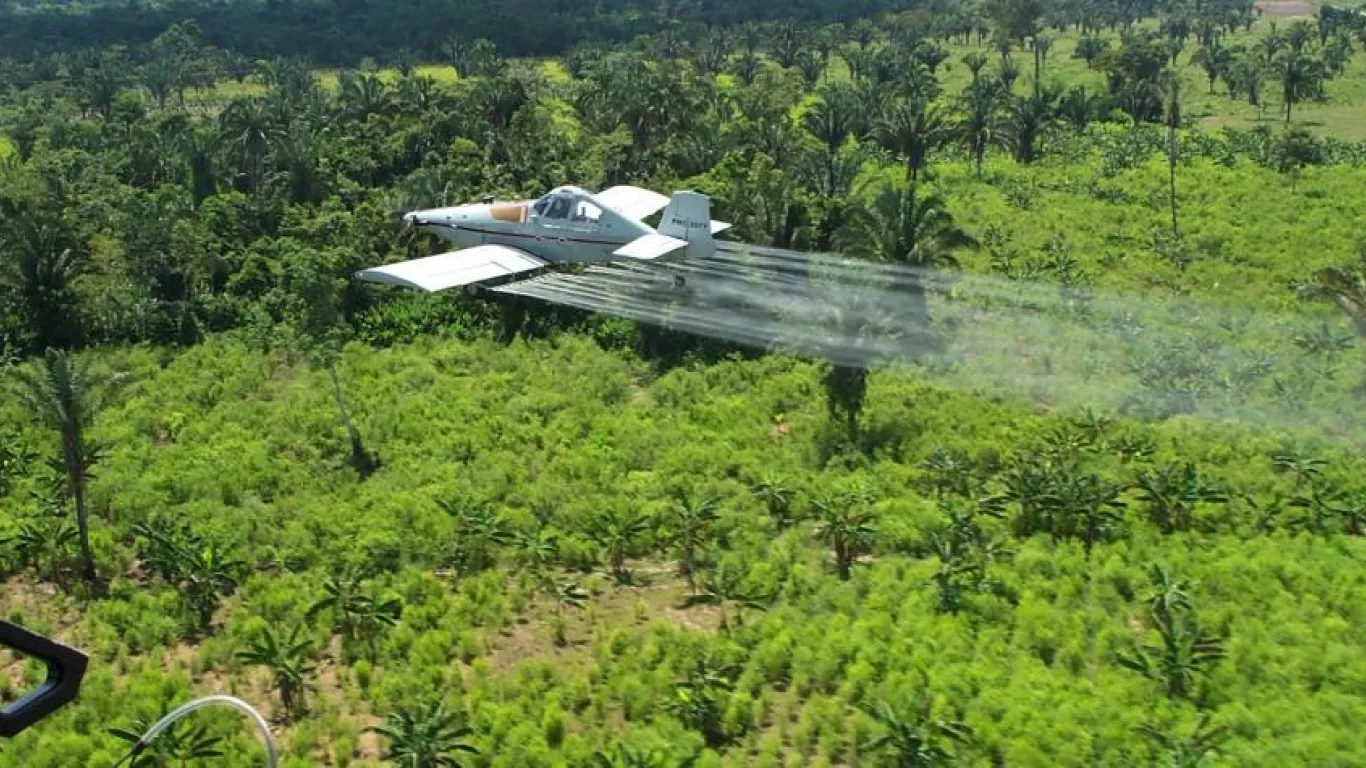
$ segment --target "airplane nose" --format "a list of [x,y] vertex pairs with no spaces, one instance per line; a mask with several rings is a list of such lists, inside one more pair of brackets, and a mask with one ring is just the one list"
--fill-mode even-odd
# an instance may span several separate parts
[[408,226],[457,226],[461,224],[473,224],[486,223],[492,219],[491,206],[478,204],[411,212],[403,217]]

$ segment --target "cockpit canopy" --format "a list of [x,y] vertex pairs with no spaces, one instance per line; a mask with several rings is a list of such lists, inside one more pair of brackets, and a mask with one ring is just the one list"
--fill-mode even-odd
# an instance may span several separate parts
[[533,216],[548,222],[598,223],[603,211],[589,199],[588,193],[578,187],[564,186],[553,190],[535,202],[532,207]]

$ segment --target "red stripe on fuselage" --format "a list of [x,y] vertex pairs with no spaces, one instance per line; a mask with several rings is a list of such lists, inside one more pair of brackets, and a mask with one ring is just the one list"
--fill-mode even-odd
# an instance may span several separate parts
[[456,229],[480,234],[504,237],[523,238],[542,240],[551,240],[557,242],[568,242],[599,245],[613,245],[620,246],[628,244],[623,241],[608,241],[568,237],[560,237],[549,235],[539,235],[491,230],[465,226],[451,225]]

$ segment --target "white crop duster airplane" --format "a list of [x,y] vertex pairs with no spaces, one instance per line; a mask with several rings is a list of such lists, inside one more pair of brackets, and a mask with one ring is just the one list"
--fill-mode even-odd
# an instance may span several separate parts
[[[561,186],[536,201],[494,202],[490,197],[480,204],[417,211],[404,216],[410,225],[426,229],[459,246],[459,250],[356,272],[357,279],[433,292],[533,272],[552,265],[612,262],[668,262],[712,256],[716,248],[713,236],[731,225],[711,220],[709,199],[693,191],[677,191],[672,198],[632,186],[617,186],[594,195],[574,186]],[[642,221],[664,208],[657,230]]]

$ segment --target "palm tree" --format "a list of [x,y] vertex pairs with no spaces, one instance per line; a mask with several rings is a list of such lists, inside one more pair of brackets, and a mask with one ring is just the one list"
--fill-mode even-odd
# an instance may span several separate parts
[[1014,61],[1006,60],[999,68],[996,76],[1001,88],[1001,98],[1003,101],[1014,93],[1014,85],[1021,75],[1021,71],[1018,65]]
[[540,579],[557,560],[559,556],[559,538],[556,532],[543,524],[534,531],[520,532],[514,535],[517,561],[527,574],[536,579]]
[[640,512],[633,510],[627,511],[616,511],[594,518],[587,532],[605,551],[613,577],[619,584],[629,584],[632,578],[631,572],[625,566],[627,558],[633,553],[638,542],[650,529],[649,520]]
[[[926,271],[957,266],[956,249],[976,246],[975,241],[957,226],[943,199],[933,192],[923,192],[912,186],[886,185],[879,190],[870,205],[856,209],[839,237],[845,252],[855,256],[911,267]],[[917,329],[925,329],[929,316],[926,292],[923,280],[913,280],[906,288],[909,318]]]
[[953,131],[954,136],[966,148],[973,160],[976,175],[980,177],[983,160],[989,147],[1002,143],[1003,138],[1000,134],[999,108],[1003,91],[1000,83],[992,78],[983,76],[966,89],[960,102],[960,119]]
[[1273,60],[1273,70],[1281,85],[1283,102],[1285,106],[1285,123],[1289,126],[1294,105],[1308,99],[1315,98],[1320,94],[1323,81],[1328,77],[1324,63],[1304,51],[1291,48],[1283,52]]
[[820,495],[811,502],[820,519],[816,536],[830,547],[834,555],[836,568],[839,578],[846,581],[850,578],[852,567],[858,558],[870,550],[877,531],[871,510],[864,508],[854,494],[844,493],[836,495]]
[[434,105],[437,95],[435,79],[424,75],[412,75],[401,79],[397,84],[397,103],[403,112],[422,114]]
[[827,66],[827,58],[818,51],[808,48],[800,51],[797,55],[796,64],[808,89],[816,87],[825,71]]
[[828,193],[837,188],[837,171],[835,166],[839,151],[865,116],[861,101],[852,87],[845,85],[828,85],[820,91],[820,99],[809,108],[802,118],[803,126],[823,145],[826,169],[824,189]]
[[744,609],[763,611],[768,609],[762,597],[743,587],[744,575],[737,568],[722,566],[703,582],[703,587],[700,593],[687,596],[683,602],[683,607],[692,607],[698,605],[713,605],[719,608],[719,629],[724,632],[730,628],[728,617],[727,606],[732,606],[736,625],[742,624]]
[[807,42],[805,31],[790,21],[781,23],[771,31],[771,54],[776,63],[783,68],[790,68],[794,66],[800,52],[804,50]]
[[1194,606],[1189,592],[1193,586],[1189,580],[1177,577],[1162,564],[1155,563],[1149,566],[1150,588],[1145,598],[1149,613],[1155,622],[1162,625],[1171,625],[1179,615],[1192,611]]
[[134,70],[120,50],[110,50],[100,55],[99,60],[91,62],[78,76],[78,92],[83,109],[91,111],[105,119],[109,117],[119,94],[129,82],[129,73]]
[[1017,163],[1030,164],[1038,157],[1037,144],[1042,135],[1054,125],[1059,97],[1057,90],[1049,88],[1040,88],[1028,97],[1014,97],[1007,106],[1007,119],[1004,132],[1005,143],[1012,149]]
[[1110,46],[1109,41],[1095,36],[1086,36],[1079,39],[1076,44],[1073,57],[1083,59],[1089,68]]
[[1160,565],[1155,564],[1150,569],[1151,588],[1146,598],[1150,617],[1160,636],[1160,642],[1156,644],[1136,645],[1132,651],[1119,654],[1117,663],[1164,685],[1167,695],[1173,698],[1187,698],[1193,693],[1201,678],[1224,657],[1223,640],[1202,633],[1189,592],[1191,585],[1188,581],[1176,577]]
[[675,698],[664,705],[685,724],[701,732],[710,747],[716,748],[724,744],[729,740],[722,723],[728,696],[735,686],[734,681],[739,672],[739,665],[722,662],[711,650],[696,660],[683,678],[675,682]]
[[1224,78],[1233,61],[1233,52],[1223,46],[1216,37],[1210,44],[1201,46],[1191,57],[1191,62],[1201,67],[1206,73],[1209,85],[1209,94],[1214,94],[1216,81]]
[[[0,544],[7,545],[11,554],[11,563],[21,568],[31,568],[41,579],[45,570],[48,577],[55,581],[60,577],[62,570],[70,561],[78,540],[78,533],[75,527],[67,520],[43,514],[37,517],[23,520],[12,534],[0,540]],[[48,567],[43,569],[45,552]]]
[[770,517],[779,530],[792,526],[794,520],[792,503],[795,493],[782,479],[770,473],[766,473],[752,488],[753,493],[763,502]]
[[1339,489],[1330,488],[1319,482],[1313,482],[1306,493],[1297,494],[1289,503],[1291,507],[1307,510],[1304,514],[1291,521],[1291,527],[1325,536],[1337,530],[1336,522],[1343,522],[1343,531],[1350,535],[1361,535],[1363,517],[1366,513],[1362,507],[1360,496],[1350,497]]
[[295,626],[283,643],[268,625],[247,649],[237,653],[237,658],[246,663],[266,667],[271,674],[272,688],[278,691],[286,718],[292,718],[295,713],[303,710],[306,705],[306,691],[317,668],[311,657],[313,652],[311,640],[303,635],[304,626],[300,624]]
[[1278,472],[1290,475],[1297,490],[1321,475],[1327,464],[1326,460],[1291,449],[1273,456],[1273,466]]
[[1054,540],[1066,538],[1081,538],[1088,560],[1096,543],[1110,538],[1123,526],[1125,503],[1120,497],[1124,487],[1106,481],[1097,475],[1078,471],[1070,466],[1055,477],[1043,501],[1044,514]]
[[29,326],[34,329],[39,347],[71,348],[80,341],[80,325],[75,313],[76,299],[70,287],[85,267],[86,250],[69,226],[56,217],[45,212],[20,208],[0,199],[0,248],[10,252],[10,257],[0,261],[0,285],[6,285],[13,290],[22,306]]
[[311,619],[323,611],[333,611],[333,629],[341,634],[348,645],[362,639],[373,656],[378,640],[384,630],[397,624],[402,615],[403,601],[395,596],[380,597],[372,591],[365,591],[354,574],[347,574],[330,577],[324,585],[324,595],[309,607],[306,616]]
[[1165,95],[1167,104],[1165,118],[1167,129],[1169,184],[1169,203],[1171,216],[1173,241],[1179,243],[1180,237],[1176,188],[1176,170],[1179,153],[1179,146],[1177,140],[1177,130],[1181,125],[1180,94],[1181,83],[1179,74],[1167,69],[1160,78],[1161,88]]
[[806,224],[808,205],[800,184],[779,168],[769,156],[762,155],[754,159],[749,173],[736,182],[732,197],[736,202],[737,217],[753,236],[762,238],[775,248],[790,248]]
[[1228,499],[1226,494],[1206,481],[1191,462],[1168,464],[1154,470],[1140,473],[1136,482],[1141,492],[1140,499],[1147,503],[1149,519],[1165,534],[1188,530],[1193,526],[1195,509],[1201,503],[1225,503]]
[[1049,52],[1053,43],[1052,37],[1040,30],[1035,30],[1031,40],[1035,62],[1034,77],[1034,91],[1038,92],[1042,84],[1042,73]]
[[477,756],[481,752],[468,740],[473,731],[463,723],[459,713],[446,711],[445,702],[433,702],[414,710],[403,709],[389,714],[384,724],[365,729],[388,739],[389,744],[384,757],[402,768],[457,768],[464,763],[463,755]]
[[248,98],[232,102],[220,116],[224,140],[239,152],[240,162],[238,178],[246,191],[251,192],[260,189],[265,177],[265,159],[269,150],[272,130],[272,121],[266,109],[264,100],[257,98]]
[[1262,111],[1261,86],[1265,76],[1264,68],[1254,56],[1247,54],[1234,58],[1222,75],[1230,99],[1236,99],[1246,95],[1249,104],[1258,107],[1258,116],[1260,120]]
[[936,609],[941,612],[955,613],[960,610],[964,593],[977,591],[985,575],[976,563],[971,560],[968,555],[969,544],[956,536],[940,537],[936,532],[931,535],[933,548],[940,561],[939,566],[934,575],[933,580],[937,593]]
[[245,567],[245,563],[225,552],[218,541],[201,547],[184,547],[179,550],[180,590],[195,611],[200,629],[208,629],[220,597],[229,594],[238,586],[238,576]]
[[555,644],[559,646],[567,645],[567,624],[564,613],[566,608],[580,609],[588,602],[589,596],[576,581],[549,581],[546,587],[554,605],[554,612],[552,624]]
[[982,52],[974,51],[963,56],[962,61],[969,70],[971,75],[971,80],[974,84],[979,78],[981,73],[988,63],[988,59]]
[[950,129],[942,109],[936,104],[915,100],[905,100],[893,104],[875,125],[873,135],[875,139],[884,149],[899,155],[905,159],[908,180],[912,185],[916,184],[930,152],[944,145],[950,139]]
[[[192,724],[183,720],[174,722],[148,744],[142,744],[142,738],[155,722],[142,718],[136,718],[128,728],[119,727],[109,728],[108,733],[128,743],[136,752],[136,756],[128,764],[129,768],[171,768],[174,764],[183,767],[195,761],[221,757],[225,754],[220,746],[224,738],[210,735],[206,726],[202,723]],[[157,721],[169,713],[169,708],[163,703]]]
[[1203,712],[1191,732],[1188,736],[1171,734],[1150,724],[1143,724],[1139,728],[1142,735],[1154,743],[1162,751],[1160,765],[1170,768],[1200,768],[1206,765],[1207,758],[1217,753],[1217,748],[1227,734],[1226,726],[1210,726],[1210,713]]
[[960,449],[949,449],[937,448],[919,465],[929,476],[929,484],[936,496],[941,497],[947,494],[954,494],[965,498],[970,497],[974,474],[977,470],[977,465],[968,454]]
[[185,161],[190,171],[190,186],[196,208],[217,191],[218,179],[215,161],[222,139],[221,132],[201,124],[190,129],[181,145]]
[[926,696],[919,706],[898,709],[883,701],[861,707],[882,729],[881,733],[865,740],[860,747],[861,752],[873,753],[882,752],[890,753],[890,763],[901,768],[926,768],[952,764],[954,756],[948,745],[953,742],[964,743],[971,738],[971,730],[963,722],[935,717],[932,710],[933,701]]
[[1222,641],[1216,637],[1202,634],[1197,625],[1187,621],[1177,621],[1173,626],[1157,625],[1162,640],[1156,644],[1137,646],[1130,652],[1120,654],[1117,659],[1120,665],[1163,684],[1166,694],[1172,698],[1187,698],[1194,692],[1202,677],[1225,656]]
[[678,571],[687,581],[690,591],[697,591],[694,575],[696,551],[709,543],[711,530],[717,520],[718,500],[714,498],[697,496],[684,490],[678,490],[675,494],[675,502],[668,524],[667,540],[678,550]]
[[456,538],[452,553],[453,564],[460,574],[467,575],[484,571],[493,566],[498,558],[498,549],[511,543],[514,535],[501,514],[488,504],[470,504],[449,500],[438,500],[437,505],[456,521]]
[[49,348],[39,370],[14,369],[19,385],[17,394],[25,404],[29,413],[59,434],[61,446],[61,464],[66,476],[66,488],[69,498],[73,501],[83,563],[83,576],[90,583],[97,581],[96,567],[90,546],[86,494],[91,462],[86,433],[103,398],[107,396],[118,379],[96,380],[91,376],[88,362],[76,364],[66,353]]
[[296,123],[284,129],[271,131],[270,137],[274,150],[274,162],[286,181],[292,203],[311,203],[320,201],[326,194],[325,182],[319,170],[326,153],[325,141],[326,129],[311,123]]
[[1057,107],[1057,115],[1078,130],[1084,130],[1092,120],[1099,118],[1104,107],[1104,95],[1090,95],[1084,86],[1073,86],[1059,101]]

